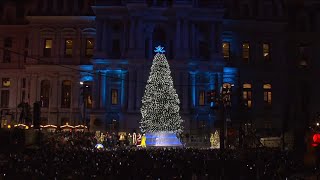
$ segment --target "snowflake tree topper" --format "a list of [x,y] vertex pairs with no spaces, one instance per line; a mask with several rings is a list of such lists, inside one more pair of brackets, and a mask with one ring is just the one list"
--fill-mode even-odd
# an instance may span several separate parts
[[161,47],[160,45],[156,47],[155,48],[154,52],[158,53],[162,53],[161,54],[165,52],[164,47]]

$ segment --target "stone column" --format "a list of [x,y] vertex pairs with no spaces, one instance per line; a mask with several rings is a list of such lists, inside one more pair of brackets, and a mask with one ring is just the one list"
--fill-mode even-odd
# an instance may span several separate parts
[[105,109],[106,107],[107,99],[106,94],[107,96],[107,80],[106,75],[107,77],[107,72],[103,72],[100,77],[100,86],[101,84],[100,89],[100,109]]
[[32,91],[29,91],[30,95],[30,103],[31,103],[30,105],[34,103],[36,101],[37,101],[38,92],[39,90],[38,91],[39,87],[38,89],[37,79],[38,79],[37,75],[33,74],[31,75],[30,90]]
[[190,82],[188,76],[188,72],[184,72],[183,75],[183,82],[180,83],[183,84],[188,85],[188,86],[184,86],[183,89],[183,95],[182,93],[183,99],[183,111],[187,112],[189,108],[189,87]]
[[196,49],[197,45],[196,38],[196,28],[195,23],[192,23],[191,28],[191,35],[192,41],[191,39],[192,45],[192,58],[195,58],[196,56]]
[[144,37],[143,26],[143,22],[140,18],[138,21],[137,29],[138,39],[137,39],[139,51],[142,50],[143,50],[144,46],[143,48],[144,42]]
[[93,91],[92,89],[93,95],[92,93],[93,97],[93,109],[100,109],[100,94],[101,90],[100,85],[101,78],[99,72],[96,72],[94,76]]
[[213,59],[214,59],[216,51],[216,42],[217,44],[216,37],[216,31],[215,27],[216,29],[215,23],[212,23],[210,29],[210,39],[209,43],[211,44],[209,44],[210,50],[210,58]]
[[190,55],[189,54],[189,31],[188,20],[184,19],[186,20],[183,20],[183,43],[182,41],[183,53],[186,56]]
[[176,48],[176,52],[175,55],[176,53],[176,58],[180,58],[181,56],[181,20],[179,19],[177,19],[176,28],[176,46],[175,50]]
[[136,24],[135,26],[136,22],[135,19],[132,18],[130,22],[130,37],[129,48],[131,49],[135,48],[135,43],[136,37],[135,39],[136,33]]
[[98,19],[96,21],[96,34],[95,47],[95,51],[100,52],[102,49],[102,29],[103,31],[102,21]]
[[129,78],[128,85],[128,111],[131,112],[133,111],[134,103],[133,105],[134,101],[133,98],[135,98],[134,90],[135,86],[134,72],[133,68],[129,68],[128,77]]
[[143,72],[142,69],[138,69],[137,71],[136,86],[136,107],[138,111],[141,106],[141,100],[143,95],[142,94],[142,83],[140,82],[143,82],[142,73]]
[[108,24],[107,20],[104,20],[103,23],[103,33],[102,44],[102,48],[103,54],[108,54],[109,52],[109,46],[111,34],[109,32],[109,28],[107,22]]
[[122,54],[121,56],[124,57],[126,57],[127,51],[126,53],[127,49],[127,42],[128,44],[127,40],[126,36],[127,38],[128,28],[128,22],[129,21],[125,20],[123,22],[123,26],[122,37],[121,35],[122,41],[121,45],[122,51],[121,50]]
[[189,76],[191,81],[191,92],[192,102],[192,106],[195,107],[196,105],[196,77],[195,79],[196,73],[194,72],[190,72]]
[[221,22],[217,22],[216,25],[216,35],[217,39],[216,37],[217,41],[215,42],[216,44],[216,52],[219,54],[223,53],[222,52],[222,33],[223,29],[222,28],[222,24]]

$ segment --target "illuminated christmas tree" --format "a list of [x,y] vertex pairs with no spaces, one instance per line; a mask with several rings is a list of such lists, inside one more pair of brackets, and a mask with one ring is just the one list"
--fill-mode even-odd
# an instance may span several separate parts
[[215,149],[219,149],[220,147],[220,141],[219,132],[216,130],[214,134],[211,134],[210,140],[211,146],[211,148]]
[[[142,99],[142,105],[141,110],[142,118],[140,124],[141,131],[144,133],[171,133],[178,134],[182,132],[183,128],[181,123],[183,122],[179,113],[179,106],[180,102],[178,96],[174,87],[173,86],[173,82],[169,65],[164,53],[163,47],[157,46],[155,52],[156,52],[151,69],[150,75],[146,86],[144,96]],[[168,138],[168,136],[165,137]]]

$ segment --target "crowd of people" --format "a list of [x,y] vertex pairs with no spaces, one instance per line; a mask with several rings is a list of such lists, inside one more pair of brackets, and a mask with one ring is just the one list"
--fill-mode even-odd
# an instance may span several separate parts
[[26,149],[22,151],[18,151],[0,154],[0,179],[26,179],[26,177],[33,179],[143,179],[229,179],[233,180],[240,179],[264,179],[268,180],[277,179],[289,179],[300,173],[304,173],[316,174],[317,167],[305,167],[303,162],[296,158],[292,152],[273,149],[229,150],[222,151],[214,149],[185,148],[147,148],[135,147],[122,144],[110,135],[109,142],[104,149],[98,149],[94,147],[99,141],[95,134],[87,133],[60,133],[58,134],[52,134],[45,138],[41,144],[36,148]]

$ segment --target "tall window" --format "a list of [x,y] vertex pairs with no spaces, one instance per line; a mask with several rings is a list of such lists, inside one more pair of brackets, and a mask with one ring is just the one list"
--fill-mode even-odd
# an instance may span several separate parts
[[112,99],[111,100],[112,105],[114,105],[118,104],[118,90],[116,89],[112,89],[111,94]]
[[199,93],[199,105],[201,106],[205,105],[205,91],[203,90],[202,89]]
[[21,82],[21,86],[22,88],[26,88],[26,78],[23,78]]
[[92,38],[88,38],[90,39],[86,39],[86,49],[85,53],[86,57],[92,57],[93,55],[94,43],[94,39]]
[[8,108],[9,106],[9,90],[1,90],[1,107],[4,108]]
[[92,83],[87,81],[85,83],[84,81],[83,88],[83,94],[85,99],[86,107],[88,108],[92,108]]
[[228,42],[223,42],[222,46],[223,50],[223,56],[225,60],[229,60],[230,58],[230,43]]
[[252,106],[252,86],[253,85],[249,84],[245,83],[247,84],[243,84],[243,97],[244,105],[249,108],[253,107]]
[[42,80],[41,83],[40,91],[40,95],[41,107],[47,108],[49,105],[50,89],[50,81],[48,80]]
[[264,93],[264,101],[266,105],[271,105],[272,103],[272,91],[271,91],[272,89],[271,84],[265,84],[263,85]]
[[244,62],[248,62],[250,57],[250,47],[249,43],[243,43],[242,48],[242,54],[243,60]]
[[43,56],[46,57],[51,57],[52,43],[52,39],[45,39],[43,52]]
[[4,47],[5,49],[3,55],[3,63],[10,63],[11,61],[11,55],[10,48],[12,48],[12,38],[10,37],[6,38],[5,37],[4,43]]
[[68,39],[66,40],[65,41],[65,57],[72,57],[73,53],[73,40],[69,39]]
[[71,81],[67,80],[65,80],[62,82],[61,93],[61,108],[70,108],[71,104]]
[[224,101],[227,106],[231,106],[231,91],[232,85],[229,83],[224,83],[223,86],[222,90],[223,98]]
[[266,43],[263,43],[263,57],[265,61],[269,61],[270,59],[270,44]]

